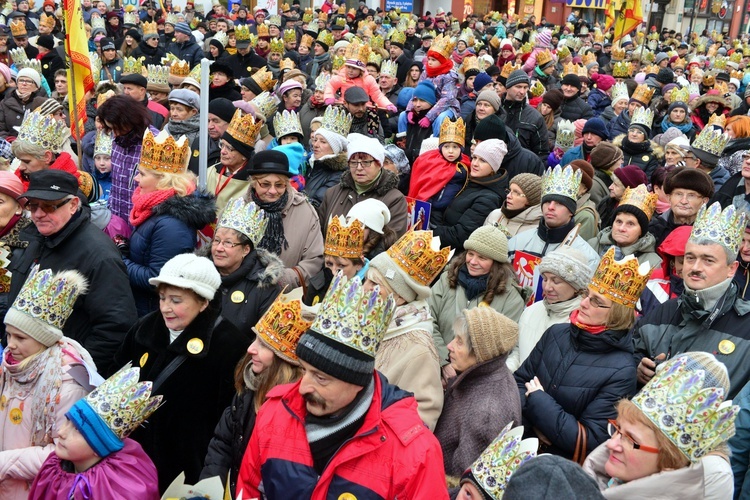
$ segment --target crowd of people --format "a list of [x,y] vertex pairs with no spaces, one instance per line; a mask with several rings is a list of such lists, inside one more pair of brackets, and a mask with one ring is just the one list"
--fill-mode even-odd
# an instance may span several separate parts
[[[62,6],[47,0],[37,12],[28,0],[12,0],[0,14],[0,308],[5,323],[0,380],[0,499],[312,498],[682,498],[747,498],[750,489],[750,310],[750,39],[652,28],[620,36],[573,13],[563,27],[491,12],[460,18],[441,9],[421,16],[366,6],[282,4],[277,12],[214,1],[210,13],[189,0],[185,9],[146,0],[139,8],[113,9],[104,2],[81,1],[95,86],[84,95],[86,120],[82,130],[71,115]],[[206,59],[211,82],[200,81]]]

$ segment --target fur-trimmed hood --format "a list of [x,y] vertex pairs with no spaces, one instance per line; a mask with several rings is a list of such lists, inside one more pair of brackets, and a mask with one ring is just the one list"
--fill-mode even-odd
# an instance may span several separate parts
[[[651,151],[653,155],[659,160],[663,160],[664,156],[664,150],[658,143],[653,140],[649,139],[651,146]],[[626,134],[620,134],[611,141],[613,145],[617,146],[618,148],[622,149],[622,144]]]
[[[242,278],[246,278],[252,281],[257,281],[259,287],[263,288],[276,285],[284,272],[285,266],[279,257],[272,253],[260,248],[256,248],[247,255],[242,262],[239,268],[231,274],[221,277],[222,283],[222,287],[230,287]],[[193,253],[212,260],[210,245],[204,245]]]
[[[368,190],[368,192],[373,192],[375,196],[381,197],[393,189],[398,189],[399,180],[397,174],[385,169],[381,169],[381,176],[373,187]],[[351,174],[348,170],[342,174],[340,182],[341,186],[347,189],[356,190],[355,184]]]
[[153,208],[153,215],[158,216],[162,215],[174,217],[192,228],[200,229],[214,221],[216,217],[216,207],[215,198],[207,192],[195,192],[188,196],[173,196]]
[[314,160],[311,156],[310,164],[313,170],[322,168],[323,169],[339,172],[348,171],[348,158],[346,152],[340,152],[339,154],[333,155],[327,155],[318,160]]

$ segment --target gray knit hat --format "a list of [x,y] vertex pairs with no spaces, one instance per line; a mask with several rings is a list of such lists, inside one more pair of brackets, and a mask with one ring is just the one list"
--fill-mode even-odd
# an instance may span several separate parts
[[493,88],[489,88],[480,92],[476,99],[476,102],[483,101],[487,102],[494,108],[496,112],[500,109],[501,105],[501,99]]
[[587,288],[593,276],[593,272],[588,263],[586,256],[578,250],[567,246],[559,247],[555,250],[544,256],[538,266],[539,274],[548,273],[558,276],[577,291],[581,291]]
[[530,79],[526,72],[522,70],[514,70],[507,78],[505,87],[509,89],[510,88],[518,84],[522,84],[524,83],[528,85],[530,84]]
[[528,173],[522,173],[515,176],[510,180],[510,184],[516,184],[522,191],[526,198],[528,206],[532,206],[539,205],[541,201],[541,176]]
[[386,252],[382,252],[372,259],[369,264],[369,267],[380,272],[394,292],[401,297],[408,303],[418,300],[424,299],[430,296],[430,287],[419,284],[405,273],[401,268]]
[[471,250],[476,252],[485,257],[501,263],[508,263],[508,243],[507,236],[497,224],[489,224],[480,227],[471,233],[470,237],[464,244],[465,250]]
[[462,311],[467,323],[468,333],[476,358],[479,363],[498,357],[511,351],[518,341],[518,324],[490,307],[484,306],[480,306]]

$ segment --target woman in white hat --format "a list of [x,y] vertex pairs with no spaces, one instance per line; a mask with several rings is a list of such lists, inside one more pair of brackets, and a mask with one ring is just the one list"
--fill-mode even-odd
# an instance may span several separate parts
[[359,202],[352,207],[348,212],[347,217],[354,218],[361,220],[365,227],[365,237],[363,249],[363,253],[366,258],[370,260],[390,247],[397,239],[395,232],[387,225],[390,221],[391,217],[390,210],[382,201],[371,198]]

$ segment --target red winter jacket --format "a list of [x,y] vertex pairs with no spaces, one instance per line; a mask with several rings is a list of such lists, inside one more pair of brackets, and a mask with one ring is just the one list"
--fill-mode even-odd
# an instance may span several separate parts
[[262,481],[264,499],[308,498],[318,500],[355,497],[359,500],[376,499],[420,499],[439,500],[448,498],[441,448],[437,440],[418,416],[416,401],[412,395],[388,383],[382,375],[375,372],[375,385],[372,403],[357,434],[340,448],[319,477],[315,471],[304,425],[306,411],[305,402],[299,393],[299,383],[279,386],[270,391],[257,417],[255,428],[241,465],[236,495],[243,498],[261,498],[259,487]]

